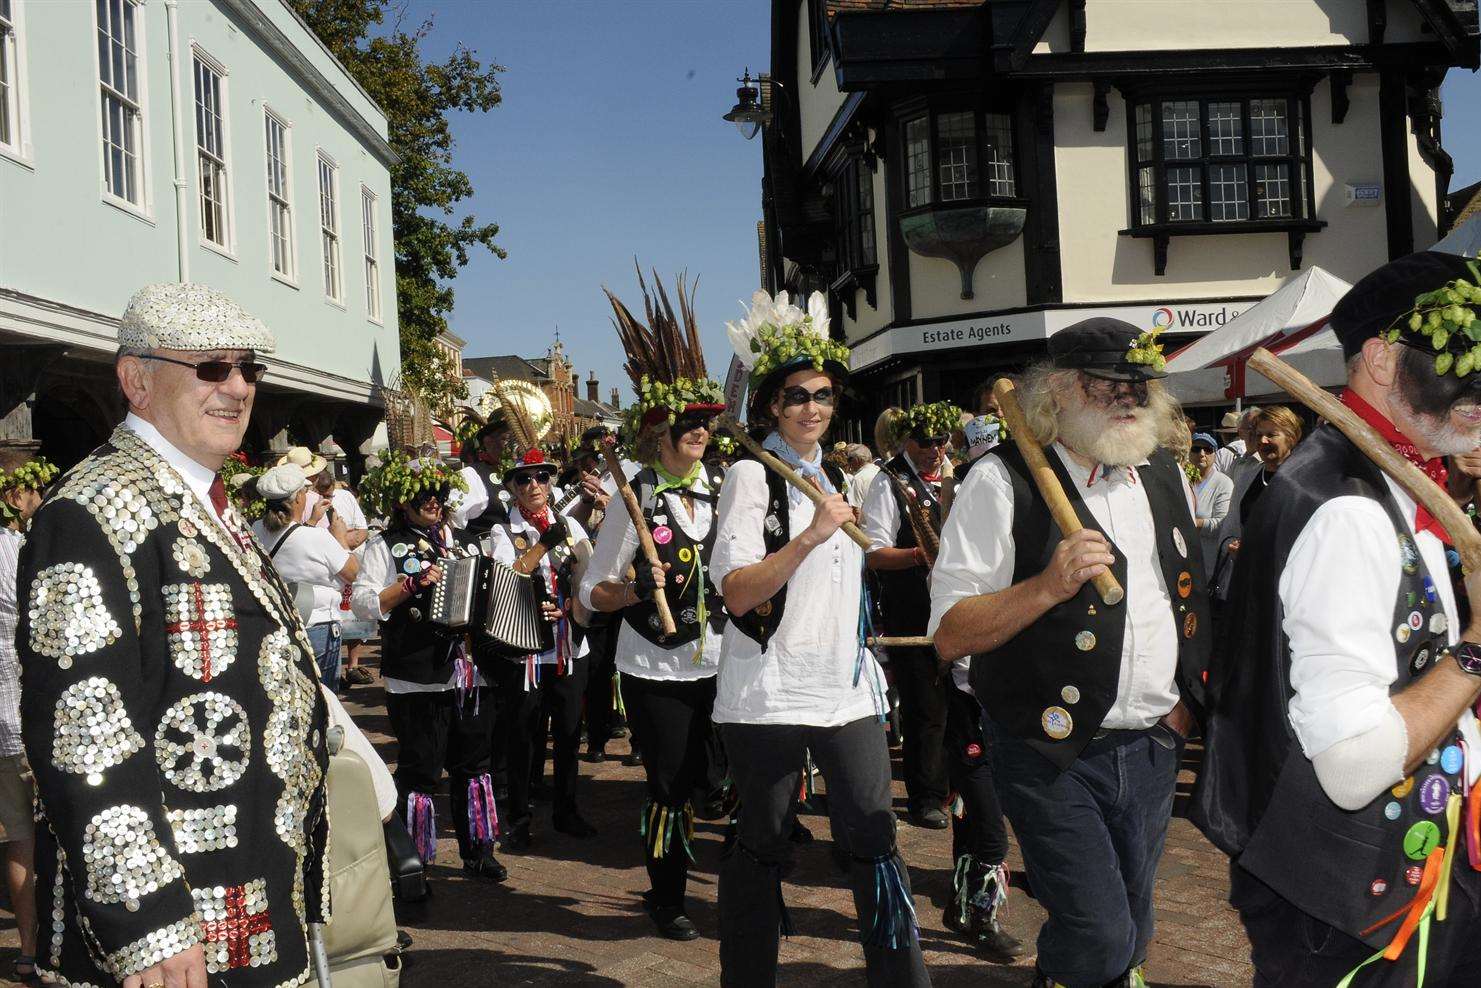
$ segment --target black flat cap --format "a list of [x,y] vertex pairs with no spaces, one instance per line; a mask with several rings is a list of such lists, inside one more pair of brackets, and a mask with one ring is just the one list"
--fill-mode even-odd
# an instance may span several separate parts
[[1047,347],[1054,367],[1079,370],[1100,378],[1133,382],[1165,377],[1165,372],[1148,364],[1132,363],[1126,357],[1143,331],[1131,323],[1110,317],[1094,317],[1076,323],[1050,336]]
[[[1345,359],[1359,353],[1364,342],[1390,327],[1398,317],[1414,308],[1416,296],[1435,289],[1457,278],[1471,279],[1470,259],[1457,255],[1434,251],[1419,251],[1389,262],[1360,279],[1335,306],[1329,319],[1329,323],[1342,345]],[[1429,341],[1417,336],[1427,347]]]

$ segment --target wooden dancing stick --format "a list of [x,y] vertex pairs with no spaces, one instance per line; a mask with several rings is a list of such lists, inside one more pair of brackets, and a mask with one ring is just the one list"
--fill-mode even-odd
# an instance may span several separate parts
[[932,636],[870,636],[865,640],[868,647],[901,648],[906,647],[933,647],[933,640]]
[[[662,568],[662,564],[657,555],[656,548],[636,496],[629,483],[616,452],[615,437],[609,436],[602,441],[603,456],[636,531],[644,558],[649,565]],[[672,637],[677,631],[665,594],[661,588],[653,596],[663,635]]]
[[1263,347],[1255,350],[1248,360],[1248,366],[1269,379],[1338,428],[1364,455],[1396,482],[1443,525],[1453,542],[1467,572],[1481,568],[1481,533],[1476,530],[1469,517],[1447,493],[1416,466],[1400,454],[1370,426],[1336,397],[1318,386],[1298,370]]
[[[777,473],[811,500],[816,505],[821,505],[825,495],[813,484],[808,482],[794,470],[754,441],[733,416],[721,416],[720,425],[729,430],[735,438],[763,464]],[[845,522],[839,527],[867,554],[872,548],[871,541],[854,522]]]
[[[1064,491],[1041,446],[1030,430],[1025,416],[1017,400],[1014,383],[1003,377],[994,384],[993,392],[1011,435],[1028,466],[1035,484],[1063,538],[1068,538],[1084,527]],[[1114,605],[1121,603],[1125,596],[1124,590],[1108,569],[1092,579],[1094,587],[1105,604]]]

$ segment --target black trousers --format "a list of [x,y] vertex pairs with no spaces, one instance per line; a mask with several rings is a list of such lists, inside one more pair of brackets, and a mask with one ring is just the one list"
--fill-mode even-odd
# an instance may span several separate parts
[[[722,725],[725,747],[740,800],[737,841],[722,863],[719,879],[722,986],[762,988],[776,983],[778,946],[785,914],[779,882],[792,866],[793,845],[790,841],[805,750],[810,751],[825,780],[835,840],[844,843],[851,856],[850,877],[864,949],[868,984],[877,988],[916,988],[930,984],[916,935],[898,937],[894,946],[878,945],[875,932],[895,918],[904,921],[903,903],[909,899],[909,875],[895,848],[895,819],[891,804],[889,757],[882,726],[872,716],[834,727],[732,724]],[[882,899],[881,888],[892,883],[904,898]]]
[[[1303,912],[1237,864],[1231,863],[1230,902],[1239,912],[1251,943],[1255,988],[1328,988],[1374,954],[1375,949]],[[1481,874],[1470,868],[1465,849],[1460,850],[1453,866],[1447,918],[1442,924],[1431,919],[1425,963],[1425,984],[1431,986],[1460,986],[1481,983]],[[1352,983],[1363,988],[1410,988],[1417,983],[1420,940],[1417,930],[1397,961],[1379,960],[1365,966]],[[1397,921],[1385,930],[1389,936],[1399,928]]]
[[588,750],[601,751],[611,739],[615,718],[614,676],[616,671],[615,658],[621,618],[617,616],[587,630],[589,672],[585,696],[585,718]]
[[1007,852],[1007,836],[1002,809],[993,780],[991,752],[981,727],[982,709],[974,696],[953,686],[950,691],[945,741],[946,759],[951,787],[964,802],[963,816],[953,818],[953,860],[969,853],[982,864],[995,866],[1003,861]]
[[465,693],[460,705],[455,690],[411,693],[386,693],[387,718],[398,743],[397,764],[394,775],[398,798],[398,811],[410,830],[412,821],[406,819],[408,794],[415,793],[435,797],[444,768],[448,775],[450,810],[462,858],[475,859],[482,851],[469,839],[468,782],[489,771],[489,757],[494,708],[490,689],[479,687]]
[[571,660],[568,675],[557,675],[554,666],[543,667],[540,682],[525,689],[526,668],[524,662],[508,661],[491,665],[501,701],[499,731],[503,740],[509,791],[505,829],[528,825],[531,819],[530,788],[535,745],[544,746],[543,718],[548,717],[554,752],[554,781],[553,812],[558,817],[576,812],[577,757],[582,702],[587,678],[587,659],[583,657]]
[[953,689],[947,675],[940,674],[934,650],[927,648],[891,648],[889,654],[892,677],[900,699],[901,729],[903,733],[903,770],[910,810],[914,812],[943,805],[948,795],[948,777],[944,748],[949,691]]
[[[648,803],[644,808],[644,852],[654,906],[682,908],[687,881],[689,858],[682,834],[692,816],[691,798],[706,788],[710,760],[711,712],[716,692],[716,677],[684,681],[651,680],[629,675],[622,677],[622,692],[630,729],[639,742],[648,786]],[[663,839],[666,832],[673,832],[672,839]]]

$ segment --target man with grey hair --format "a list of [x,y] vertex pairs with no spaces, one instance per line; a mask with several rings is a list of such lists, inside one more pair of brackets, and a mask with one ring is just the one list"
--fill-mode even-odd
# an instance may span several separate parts
[[845,495],[847,502],[856,508],[861,507],[872,483],[880,469],[868,447],[860,443],[853,443],[846,447],[848,483]]
[[37,860],[39,912],[54,918],[36,966],[63,985],[121,983],[124,988],[188,988],[298,985],[311,977],[307,924],[326,921],[325,708],[309,643],[292,599],[242,518],[228,503],[219,469],[242,440],[273,335],[225,295],[198,284],[158,284],[136,292],[121,318],[116,372],[130,414],[108,440],[73,469],[36,513],[20,563],[21,603],[17,642],[23,672],[22,735],[38,792]]
[[[1039,934],[1037,985],[1138,985],[1153,929],[1152,888],[1171,813],[1183,741],[1193,731],[1208,654],[1207,608],[1190,491],[1175,458],[1159,447],[1172,428],[1185,428],[1160,382],[1162,357],[1154,342],[1122,320],[1095,317],[1062,330],[1049,339],[1050,363],[1029,371],[1019,389],[1030,430],[1039,441],[1084,530],[1062,538],[1015,444],[1000,444],[972,465],[948,516],[932,576],[929,631],[944,662],[972,655],[969,683],[985,711],[983,730],[998,796],[1017,836],[1037,899],[1049,915]],[[1109,571],[1124,589],[1124,601],[1108,605],[1092,586],[1093,578]]]
[[1255,445],[1254,438],[1255,423],[1260,411],[1258,406],[1250,406],[1239,412],[1227,412],[1218,431],[1223,433],[1232,428],[1237,436],[1214,453],[1214,468],[1232,478],[1235,472],[1246,465],[1260,462],[1254,450]]

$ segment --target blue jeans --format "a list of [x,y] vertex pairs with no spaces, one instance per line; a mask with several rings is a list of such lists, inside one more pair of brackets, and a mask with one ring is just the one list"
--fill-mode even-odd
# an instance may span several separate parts
[[307,628],[308,637],[314,649],[322,683],[332,691],[337,691],[340,671],[341,631],[339,622],[325,622],[312,625]]
[[984,730],[992,741],[993,775],[1004,810],[1018,839],[1032,891],[1049,916],[1038,936],[1038,966],[1050,979],[1073,988],[1089,988],[1110,983],[1144,960],[1153,932],[1153,887],[1168,828],[1183,742],[1160,725],[1146,732],[1118,732],[1091,743],[1065,772],[984,717]]

